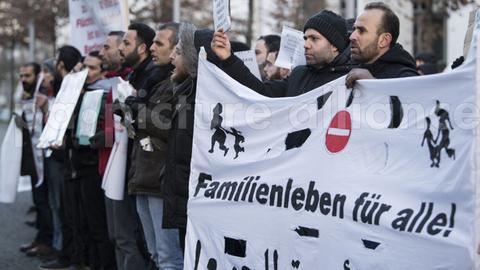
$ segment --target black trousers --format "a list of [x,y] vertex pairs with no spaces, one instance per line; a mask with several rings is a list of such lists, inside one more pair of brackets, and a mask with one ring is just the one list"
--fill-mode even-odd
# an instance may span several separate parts
[[52,215],[51,210],[49,205],[48,194],[48,188],[47,183],[45,180],[39,187],[35,187],[38,181],[36,175],[31,176],[32,193],[33,203],[36,209],[36,223],[37,233],[34,240],[35,242],[49,246],[52,244],[53,230]]
[[90,264],[90,268],[95,269],[98,267],[103,270],[116,269],[116,262],[114,250],[114,247],[108,236],[108,229],[106,216],[104,192],[101,187],[102,180],[98,172],[97,167],[93,167],[82,171],[80,178],[80,197],[82,209],[84,210],[85,219],[87,227],[87,235],[89,244]]
[[63,242],[62,253],[61,251],[60,259],[65,262],[74,265],[87,264],[87,253],[86,249],[87,245],[87,232],[85,216],[81,203],[81,190],[80,179],[74,179],[66,177],[63,186],[61,210]]

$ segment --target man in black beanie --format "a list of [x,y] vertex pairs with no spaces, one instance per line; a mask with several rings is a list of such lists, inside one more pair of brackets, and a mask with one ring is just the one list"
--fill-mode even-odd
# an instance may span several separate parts
[[342,53],[347,47],[349,42],[347,33],[346,22],[342,17],[328,10],[323,10],[307,20],[304,28],[305,50],[305,54],[307,65],[303,66],[297,66],[292,72],[290,76],[282,80],[276,80],[268,81],[264,83],[251,74],[242,61],[231,53],[231,45],[228,37],[221,29],[215,32],[211,45],[213,51],[220,60],[217,65],[229,75],[244,85],[263,95],[271,97],[283,97],[299,95],[319,87],[348,73],[349,69],[348,63],[349,59],[348,55]]

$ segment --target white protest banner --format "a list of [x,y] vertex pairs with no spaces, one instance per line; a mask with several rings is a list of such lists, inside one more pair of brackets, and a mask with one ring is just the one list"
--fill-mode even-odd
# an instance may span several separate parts
[[92,51],[101,49],[107,35],[111,31],[115,31],[126,30],[128,23],[128,7],[126,1],[122,0],[69,0],[69,7],[71,42],[72,45],[79,49],[82,54],[85,55]]
[[[104,190],[107,197],[113,200],[123,200],[125,188],[125,181],[128,152],[128,136],[126,128],[122,125],[120,116],[114,114],[115,140],[106,168],[102,181],[102,189]],[[127,89],[134,89],[130,85],[119,77],[109,79],[112,81],[112,99],[115,100],[119,99],[120,93],[120,88],[124,91],[131,91]]]
[[23,140],[22,131],[20,128],[16,127],[14,118],[12,117],[2,142],[0,152],[0,203],[13,203],[15,200],[20,176]]
[[79,113],[79,120],[77,123],[77,133],[76,135],[79,140],[79,145],[90,145],[90,137],[94,136],[96,131],[99,113],[101,108],[104,90],[99,89],[101,90],[89,91],[84,94],[82,102]]
[[62,145],[64,135],[78,100],[88,72],[88,69],[83,70],[83,71],[66,75],[63,79],[61,87],[53,105],[49,113],[49,117],[40,137],[37,147],[42,148],[47,148],[51,146],[58,146]]
[[222,28],[224,32],[230,31],[231,27],[230,5],[230,0],[213,0],[213,12],[214,26],[215,30]]
[[257,61],[256,60],[255,51],[253,50],[248,50],[246,51],[241,51],[233,53],[237,56],[237,57],[241,59],[253,75],[257,77],[261,81],[261,77]]
[[304,65],[306,64],[304,44],[304,33],[288,26],[283,26],[281,37],[281,41],[280,48],[275,64],[275,66],[284,68],[291,69],[299,65]]
[[476,234],[478,198],[476,192],[478,177],[478,138],[475,133],[478,123],[479,111],[476,93],[476,57],[471,55],[465,64],[450,73],[408,78],[358,81],[351,101],[352,90],[345,89],[345,76],[300,96],[284,98],[267,98],[235,81],[214,65],[200,58],[199,64],[189,194],[185,262],[186,269],[474,269],[477,243]]

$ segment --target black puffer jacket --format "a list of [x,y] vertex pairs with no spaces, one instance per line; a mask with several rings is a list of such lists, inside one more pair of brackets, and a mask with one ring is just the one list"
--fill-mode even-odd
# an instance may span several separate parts
[[373,76],[378,79],[395,78],[404,77],[415,76],[419,75],[416,69],[416,65],[415,61],[411,55],[406,51],[405,51],[401,45],[397,43],[378,59],[374,63],[370,64],[360,64],[358,68],[363,68],[368,69]]
[[282,80],[277,80],[262,82],[252,74],[240,59],[234,55],[223,61],[216,64],[230,76],[242,84],[252,89],[262,95],[270,97],[287,97],[300,95],[304,93],[319,87],[344,75],[350,71],[350,67],[348,64],[349,59],[348,54],[342,53],[337,56],[330,64],[320,69],[310,66],[299,66],[292,70],[290,76]]
[[[171,115],[172,114],[171,105],[173,97],[173,86],[169,79],[165,79],[152,88],[146,103],[138,104],[138,111],[136,135],[133,144],[132,156],[134,156],[130,170],[130,177],[128,185],[129,194],[140,195],[145,195],[161,197],[162,193],[162,182],[165,177],[165,173],[168,145],[168,138],[170,129]],[[149,137],[153,151],[143,151],[140,141]]]
[[196,80],[189,77],[182,83],[174,88],[173,111],[171,125],[171,130],[168,142],[169,146],[166,168],[166,176],[164,180],[163,194],[164,200],[163,228],[186,228],[187,213],[188,190],[190,171],[190,164],[192,152],[193,131],[195,98],[196,94]]

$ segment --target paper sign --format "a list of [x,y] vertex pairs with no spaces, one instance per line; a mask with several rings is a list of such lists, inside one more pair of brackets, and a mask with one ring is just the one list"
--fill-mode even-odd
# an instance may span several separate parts
[[87,75],[88,69],[83,70],[83,71],[66,75],[63,80],[60,90],[50,111],[48,119],[38,142],[37,147],[42,148],[47,148],[51,146],[60,146],[63,142],[63,138],[77,103]]
[[82,54],[85,55],[92,51],[101,49],[108,33],[112,31],[126,30],[128,23],[128,7],[125,7],[127,1],[117,0],[69,0],[70,29],[71,33],[71,44],[79,49]]
[[135,95],[136,91],[131,84],[127,81],[122,80],[124,79],[119,78],[120,83],[117,86],[116,91],[113,92],[114,94],[113,98],[115,99],[113,100],[117,99],[121,102],[124,103],[126,98],[130,96]]
[[304,44],[304,36],[303,32],[297,30],[287,26],[283,26],[281,38],[280,50],[276,61],[274,66],[290,69],[292,69],[297,66],[306,64]]
[[[120,116],[114,114],[115,141],[106,168],[102,181],[102,189],[104,190],[107,197],[113,200],[123,200],[125,184],[126,169],[126,165],[128,153],[128,137],[126,128],[122,125]],[[112,96],[113,100],[119,99],[122,103],[125,99],[125,95],[122,95],[122,101],[120,99],[119,89],[124,88],[124,89],[133,89],[128,82],[123,81],[120,77],[110,78],[112,82]]]
[[79,140],[79,145],[90,145],[89,138],[95,135],[98,120],[98,116],[101,108],[104,90],[100,90],[90,91],[84,94],[80,110],[77,126],[77,133],[76,135]]
[[262,80],[260,74],[259,69],[254,50],[249,50],[245,51],[235,52],[234,55],[241,59],[248,68],[252,74],[256,76],[259,80]]
[[106,168],[103,178],[102,183],[102,187],[104,190],[107,197],[113,200],[123,200],[125,184],[126,167],[128,152],[128,138],[125,130],[120,138],[116,131],[116,140],[112,149]]
[[228,0],[214,0],[213,3],[213,10],[214,24],[215,30],[217,30],[221,28],[226,32],[230,30],[231,26],[230,7],[230,1]]

